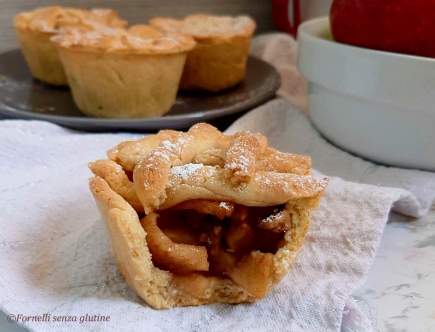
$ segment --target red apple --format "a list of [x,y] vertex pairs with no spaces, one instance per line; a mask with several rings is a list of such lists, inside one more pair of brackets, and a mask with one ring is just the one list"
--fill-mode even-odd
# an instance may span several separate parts
[[334,0],[330,12],[331,31],[335,40],[342,43],[368,48],[435,58],[435,0]]

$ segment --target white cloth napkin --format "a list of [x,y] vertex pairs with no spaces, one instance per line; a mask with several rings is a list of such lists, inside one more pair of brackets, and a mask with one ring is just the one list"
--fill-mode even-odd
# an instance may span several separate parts
[[[248,129],[266,134],[271,145],[286,151],[311,154],[314,167],[326,174],[341,175],[346,178],[374,183],[379,182],[380,186],[352,183],[333,176],[319,207],[313,216],[311,228],[301,253],[294,266],[285,278],[266,298],[259,302],[234,306],[218,304],[159,311],[149,308],[124,282],[111,252],[105,228],[88,188],[87,179],[91,174],[87,167],[87,162],[105,157],[105,151],[123,140],[140,138],[132,134],[84,134],[43,122],[0,121],[0,200],[2,204],[0,242],[0,308],[9,314],[32,316],[48,313],[53,316],[91,316],[95,315],[110,316],[110,322],[25,322],[25,326],[34,331],[106,331],[110,330],[155,331],[339,331],[344,304],[353,290],[363,283],[372,260],[391,207],[400,212],[417,216],[427,211],[435,193],[435,174],[409,170],[389,169],[369,163],[339,150],[320,137],[303,114],[286,100],[275,100],[249,113],[233,124],[228,133]],[[404,189],[385,188],[381,186],[394,184]]]
[[[289,102],[283,99],[272,101],[240,118],[228,131],[250,130],[262,133],[268,137],[270,145],[284,151],[310,155],[317,170],[332,178],[318,209],[313,215],[311,228],[300,255],[288,275],[266,298],[259,302],[234,306],[218,304],[159,311],[149,308],[124,282],[111,252],[105,227],[87,186],[87,179],[91,174],[86,163],[105,157],[105,151],[122,141],[142,137],[134,134],[84,134],[39,121],[0,121],[0,128],[0,283],[0,308],[8,314],[31,316],[50,314],[51,322],[26,322],[22,324],[33,331],[276,331],[339,331],[344,307],[351,293],[363,283],[379,242],[382,231],[391,209],[412,216],[419,216],[427,212],[435,193],[435,175],[431,173],[378,166],[337,149],[320,137],[304,115]],[[306,105],[304,81],[295,68],[295,41],[284,34],[257,38],[253,44],[253,53],[273,63],[283,76],[283,86],[279,94],[304,109]],[[110,316],[110,321],[80,323],[80,317],[90,315]],[[54,322],[54,316],[76,316],[77,322]],[[364,324],[359,331],[369,327]]]

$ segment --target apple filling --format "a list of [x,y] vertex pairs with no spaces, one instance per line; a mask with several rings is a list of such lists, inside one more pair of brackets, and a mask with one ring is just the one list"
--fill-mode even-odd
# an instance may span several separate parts
[[285,244],[284,233],[291,228],[291,216],[284,205],[265,207],[248,207],[229,202],[219,202],[203,200],[191,200],[179,204],[167,210],[151,213],[141,219],[142,226],[147,233],[147,241],[154,265],[177,275],[185,275],[193,273],[200,274],[206,277],[228,278],[258,298],[265,296],[270,277],[274,254]]

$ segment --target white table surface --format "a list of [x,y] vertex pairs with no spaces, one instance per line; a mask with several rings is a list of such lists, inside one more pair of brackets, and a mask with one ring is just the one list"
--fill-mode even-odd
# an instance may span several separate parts
[[[390,220],[386,227],[374,262],[368,273],[368,278],[364,286],[353,294],[363,312],[371,319],[374,331],[389,332],[435,332],[435,203],[427,215],[418,219],[410,218],[395,214],[390,215]],[[15,324],[11,324],[7,322],[5,314],[0,311],[0,332],[23,332],[28,331]],[[342,332],[355,332],[345,327],[342,327]]]
[[368,278],[363,287],[353,294],[354,298],[363,302],[359,302],[367,316],[371,318],[373,326],[380,331],[393,332],[435,332],[435,203],[427,215],[418,219],[410,218],[395,214],[392,214],[383,234],[376,258],[368,274]]

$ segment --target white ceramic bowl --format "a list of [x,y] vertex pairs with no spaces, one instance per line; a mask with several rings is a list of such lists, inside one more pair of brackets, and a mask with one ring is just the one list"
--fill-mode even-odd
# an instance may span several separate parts
[[300,72],[308,78],[308,104],[311,120],[317,129],[334,144],[361,156],[384,164],[407,167],[418,168],[435,171],[435,59],[391,53],[355,47],[335,42],[330,37],[329,18],[321,18],[306,22],[299,27],[298,38],[298,65]]

